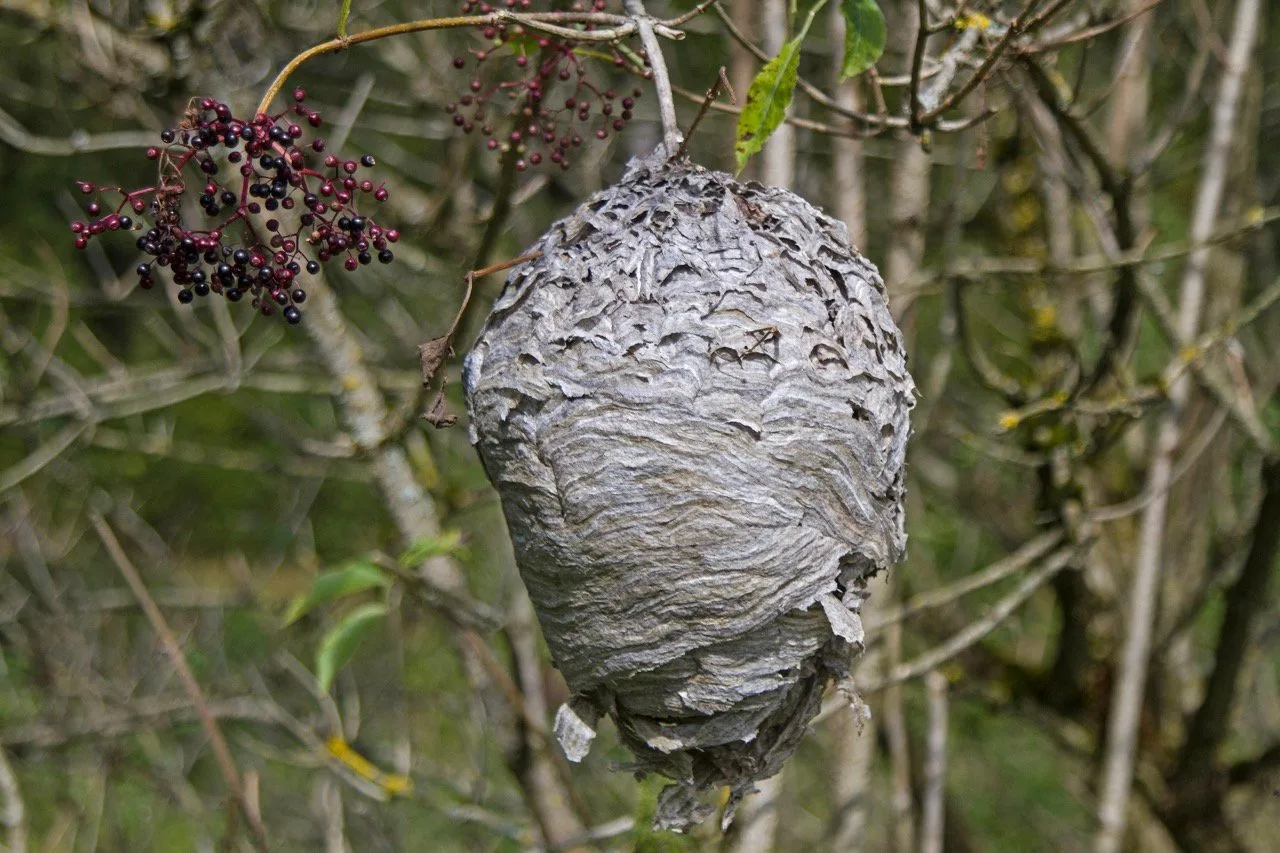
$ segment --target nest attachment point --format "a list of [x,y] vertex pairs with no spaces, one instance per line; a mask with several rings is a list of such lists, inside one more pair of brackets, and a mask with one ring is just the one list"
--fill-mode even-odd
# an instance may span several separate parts
[[587,754],[599,717],[608,714],[636,761],[627,768],[674,779],[660,797],[655,826],[683,831],[713,813],[700,794],[721,785],[731,788],[724,822],[755,781],[774,775],[797,746],[829,683],[844,676],[864,637],[858,613],[871,575],[904,558],[904,465],[914,387],[878,271],[851,244],[845,227],[789,191],[736,181],[729,175],[666,160],[662,151],[633,162],[620,183],[591,197],[535,244],[541,257],[515,268],[464,368],[472,439],[502,502],[517,560],[554,660],[574,695],[556,717],[555,733],[572,761]]

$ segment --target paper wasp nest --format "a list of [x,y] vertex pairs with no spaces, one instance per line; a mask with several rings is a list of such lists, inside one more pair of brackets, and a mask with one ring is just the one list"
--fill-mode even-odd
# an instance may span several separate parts
[[904,557],[904,460],[914,388],[877,269],[851,246],[845,227],[795,195],[689,165],[669,164],[657,155],[633,162],[621,183],[593,196],[539,240],[540,258],[515,268],[466,364],[465,381],[473,441],[501,498],[515,553],[551,652],[575,697],[557,716],[555,731],[571,760],[586,755],[599,715],[608,714],[637,760],[632,768],[673,778],[658,803],[657,826],[683,830],[712,812],[697,796],[716,785],[731,787],[731,806],[793,753],[831,680],[844,674],[864,635],[858,614],[868,577]]

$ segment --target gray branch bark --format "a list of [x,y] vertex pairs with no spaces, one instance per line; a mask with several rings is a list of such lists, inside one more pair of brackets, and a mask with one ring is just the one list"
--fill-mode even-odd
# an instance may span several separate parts
[[[1099,830],[1095,840],[1095,853],[1118,853],[1122,845],[1137,748],[1137,732],[1144,697],[1159,578],[1164,564],[1163,543],[1168,503],[1167,494],[1181,432],[1181,415],[1190,393],[1190,380],[1183,376],[1170,387],[1170,409],[1161,419],[1146,490],[1155,497],[1143,512],[1138,553],[1129,600],[1131,609],[1109,718],[1107,748],[1099,800]],[[1238,0],[1226,66],[1213,109],[1210,136],[1191,223],[1191,242],[1203,245],[1213,233],[1225,185],[1243,79],[1256,36],[1260,7],[1260,0]],[[1177,330],[1184,341],[1196,338],[1204,297],[1209,248],[1192,251],[1183,277],[1178,308]]]

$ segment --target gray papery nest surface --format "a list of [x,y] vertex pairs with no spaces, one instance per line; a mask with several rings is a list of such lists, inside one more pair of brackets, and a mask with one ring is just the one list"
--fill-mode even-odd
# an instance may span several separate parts
[[859,612],[869,576],[904,558],[904,459],[915,390],[878,270],[852,247],[845,227],[794,194],[685,164],[669,164],[660,152],[632,163],[621,183],[594,195],[535,244],[542,257],[515,268],[464,368],[473,442],[502,501],[515,553],[552,654],[574,696],[557,714],[554,732],[571,760],[586,756],[600,715],[608,714],[637,760],[627,768],[675,779],[660,796],[655,826],[685,830],[713,812],[698,796],[717,785],[731,787],[725,822],[755,781],[774,775],[797,746],[830,681],[844,676],[864,637]]

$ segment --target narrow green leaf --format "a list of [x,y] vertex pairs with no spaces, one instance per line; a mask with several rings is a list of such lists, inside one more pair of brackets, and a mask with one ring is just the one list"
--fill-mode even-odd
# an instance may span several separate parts
[[737,125],[735,148],[738,171],[744,167],[749,157],[760,151],[769,137],[785,119],[786,111],[793,97],[797,81],[802,45],[817,12],[826,4],[826,0],[820,0],[809,12],[800,31],[794,38],[783,45],[778,55],[769,61],[756,76],[748,91],[746,101]]
[[323,573],[316,578],[308,591],[293,600],[286,614],[284,624],[288,626],[321,605],[358,592],[377,587],[387,587],[391,581],[382,570],[367,561],[354,561],[340,569]]
[[778,56],[768,62],[753,80],[737,125],[735,150],[738,172],[743,169],[749,157],[759,152],[769,137],[784,120],[787,107],[792,99],[797,80],[802,38],[796,38],[784,45]]
[[456,530],[449,530],[432,537],[425,537],[414,541],[399,558],[400,564],[406,568],[413,568],[429,558],[437,556],[462,553],[463,549],[461,543],[461,533]]
[[842,0],[841,8],[846,24],[841,80],[845,80],[863,73],[874,65],[882,54],[886,44],[887,32],[885,17],[875,0]]
[[339,15],[337,29],[337,37],[344,40],[347,36],[346,26],[350,14],[351,4],[351,0],[342,0]]
[[352,610],[325,634],[316,656],[316,677],[321,689],[327,692],[337,672],[349,661],[368,630],[388,613],[384,603],[369,603]]

